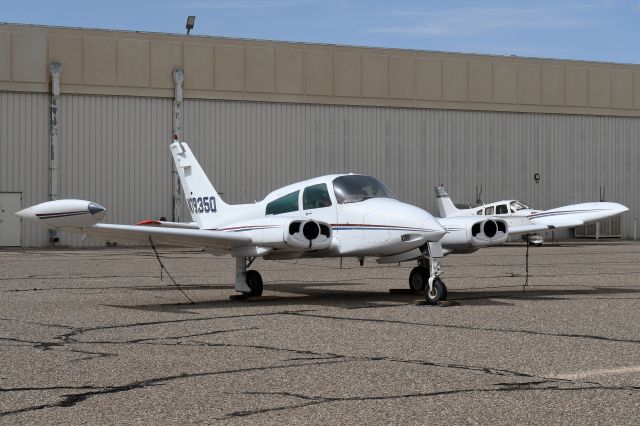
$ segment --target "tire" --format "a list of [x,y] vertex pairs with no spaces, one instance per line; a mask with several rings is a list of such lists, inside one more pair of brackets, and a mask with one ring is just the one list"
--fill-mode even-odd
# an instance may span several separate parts
[[433,287],[432,293],[427,289],[425,293],[425,297],[427,302],[431,305],[437,305],[438,302],[446,300],[447,296],[447,289],[445,285],[440,278],[434,278],[432,289]]
[[428,285],[429,273],[428,269],[422,266],[418,266],[413,268],[410,274],[409,279],[409,288],[413,294],[418,294],[425,290],[426,286]]
[[251,291],[247,293],[243,293],[247,296],[252,297],[258,297],[262,295],[263,291],[263,282],[261,276],[257,271],[253,270],[246,271],[246,282],[249,287]]

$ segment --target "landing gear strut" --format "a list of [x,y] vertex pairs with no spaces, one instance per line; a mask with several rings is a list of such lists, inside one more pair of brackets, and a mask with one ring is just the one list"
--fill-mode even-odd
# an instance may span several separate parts
[[236,257],[236,271],[235,290],[242,293],[245,297],[258,297],[262,295],[263,289],[263,281],[260,274],[254,270],[247,271],[247,268],[251,266],[255,259],[255,257]]
[[[425,297],[427,302],[432,305],[436,305],[441,301],[446,300],[447,294],[447,289],[445,284],[439,277],[441,274],[439,262],[432,256],[428,256],[426,255],[418,260],[418,266],[411,271],[409,278],[409,286],[412,293],[417,294],[425,290]],[[431,255],[432,248],[430,246],[429,251]]]

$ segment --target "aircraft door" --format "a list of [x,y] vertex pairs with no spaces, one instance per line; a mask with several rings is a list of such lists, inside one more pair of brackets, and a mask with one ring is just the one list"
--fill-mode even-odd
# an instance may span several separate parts
[[325,183],[319,183],[321,184],[312,185],[305,188],[302,194],[302,214],[310,218],[326,222],[330,224],[336,224],[336,202],[331,196]]

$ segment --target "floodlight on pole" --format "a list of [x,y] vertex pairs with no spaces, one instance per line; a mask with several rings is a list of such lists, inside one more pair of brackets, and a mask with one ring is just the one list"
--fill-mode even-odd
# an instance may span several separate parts
[[188,16],[186,24],[187,35],[189,35],[190,32],[194,27],[196,17],[194,16]]

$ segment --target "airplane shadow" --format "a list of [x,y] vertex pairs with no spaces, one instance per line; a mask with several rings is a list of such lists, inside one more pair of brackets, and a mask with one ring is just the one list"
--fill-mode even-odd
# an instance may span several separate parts
[[[192,304],[187,302],[137,305],[104,305],[112,307],[149,311],[184,313],[193,313],[198,310],[217,309],[234,309],[240,307],[258,307],[310,305],[348,309],[380,308],[410,304],[424,300],[424,296],[412,294],[406,289],[395,289],[389,292],[341,289],[331,287],[362,286],[364,283],[324,282],[306,282],[304,283],[280,283],[266,284],[263,297],[245,299],[229,298],[201,301]],[[638,299],[632,295],[640,295],[640,289],[616,287],[596,287],[575,289],[565,289],[554,286],[544,287],[537,286],[528,288],[524,293],[521,287],[502,288],[449,290],[448,303],[442,306],[513,306],[515,300],[545,301],[551,300],[570,300],[582,296],[601,298]],[[188,295],[190,290],[230,290],[230,295],[234,295],[233,286],[228,285],[220,286],[192,285],[194,286],[181,286]],[[138,290],[167,291],[176,291],[176,298],[181,297],[174,286],[139,287]],[[274,292],[287,294],[270,294]]]

